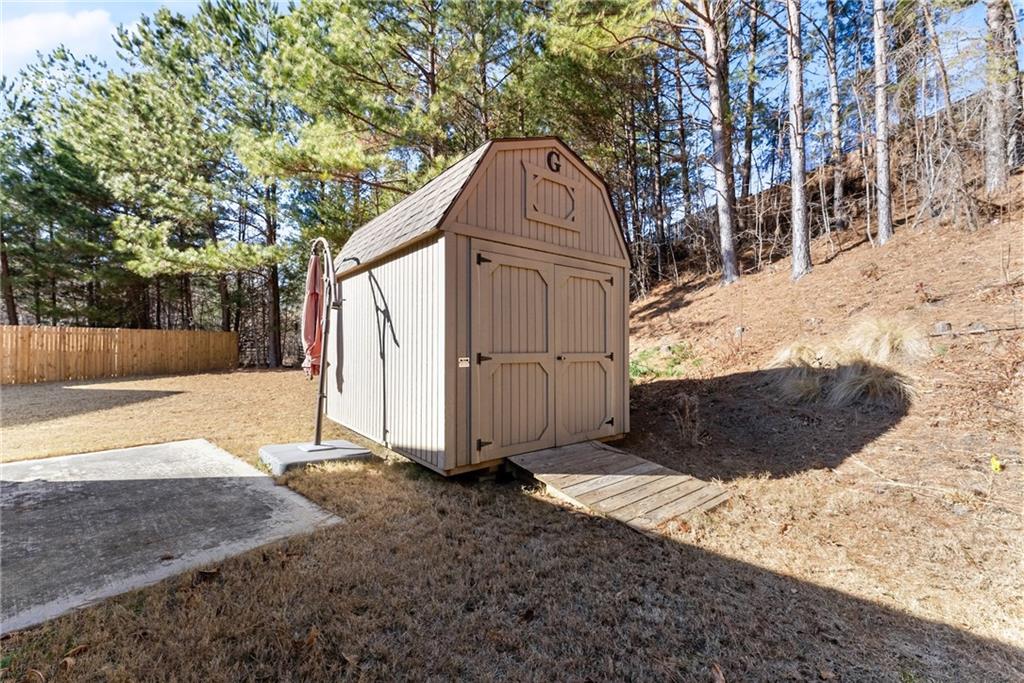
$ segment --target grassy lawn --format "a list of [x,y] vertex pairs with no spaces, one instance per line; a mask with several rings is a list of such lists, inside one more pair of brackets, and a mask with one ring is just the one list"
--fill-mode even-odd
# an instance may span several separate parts
[[[636,305],[633,346],[651,348],[632,394],[633,433],[623,447],[686,473],[720,480],[734,491],[733,501],[708,515],[668,528],[663,540],[652,540],[613,522],[573,510],[516,479],[443,479],[398,457],[312,469],[284,477],[284,483],[346,519],[334,528],[282,543],[107,601],[2,640],[2,664],[11,680],[262,680],[421,679],[722,680],[938,680],[1020,680],[1024,675],[1024,625],[1020,397],[1024,371],[1024,338],[1017,332],[931,340],[931,357],[912,369],[919,396],[909,410],[788,404],[768,392],[766,363],[788,330],[803,329],[817,341],[842,333],[854,312],[905,313],[924,326],[936,319],[1006,325],[1017,315],[1019,288],[999,286],[997,246],[1013,232],[985,232],[988,241],[945,261],[941,302],[915,302],[915,288],[888,264],[884,294],[860,271],[870,249],[842,255],[835,265],[870,284],[800,301],[779,283],[787,273],[769,273],[714,295],[681,288]],[[315,389],[299,372],[248,372],[2,388],[4,460],[203,437],[253,463],[261,444],[309,439]],[[886,257],[913,261],[914,235],[906,235]],[[739,306],[744,287],[766,293],[759,305]],[[937,263],[943,258],[938,241],[920,236]],[[748,329],[743,343],[731,341],[739,324]],[[332,424],[327,435],[352,437]]]

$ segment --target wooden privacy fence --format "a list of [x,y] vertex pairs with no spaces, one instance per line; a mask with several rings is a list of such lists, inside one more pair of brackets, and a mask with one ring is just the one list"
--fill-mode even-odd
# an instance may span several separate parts
[[2,354],[0,365],[0,384],[17,384],[80,379],[165,374],[181,374],[213,370],[234,369],[238,363],[237,332],[223,332],[35,326],[13,326],[1,325],[0,330],[0,347]]

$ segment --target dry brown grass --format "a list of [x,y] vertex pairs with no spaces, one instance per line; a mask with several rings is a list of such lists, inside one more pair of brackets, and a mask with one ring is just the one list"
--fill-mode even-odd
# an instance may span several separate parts
[[860,356],[869,362],[892,365],[911,363],[920,361],[928,357],[931,351],[927,338],[919,326],[913,323],[897,319],[880,317],[869,317],[855,324],[847,334],[840,347],[843,351]]
[[[0,388],[0,413],[3,419],[0,459],[7,461],[164,442],[193,436],[206,438],[253,464],[257,463],[257,450],[261,445],[311,439],[314,408],[306,395],[315,392],[315,385],[293,371],[264,372],[240,371],[232,373],[213,373],[183,376],[136,378],[120,380],[84,380]],[[339,437],[343,432],[330,421],[325,421],[326,436]]]
[[[2,643],[4,657],[15,679],[34,667],[49,679],[302,680],[429,678],[544,678],[563,671],[578,679],[704,679],[719,665],[729,680],[831,677],[867,680],[914,677],[942,680],[1009,679],[1024,669],[1013,619],[1011,553],[977,555],[997,538],[985,525],[970,532],[975,579],[967,582],[970,598],[956,594],[959,563],[959,533],[940,526],[920,536],[937,556],[910,552],[906,532],[878,523],[895,510],[923,525],[936,508],[902,490],[877,490],[820,469],[782,479],[730,478],[736,499],[729,507],[670,530],[673,540],[658,544],[615,523],[573,511],[515,481],[445,480],[400,459],[320,467],[287,476],[285,483],[346,519],[340,526],[243,555],[202,574],[196,572],[108,601],[15,635]],[[101,383],[90,390],[156,392],[169,385],[182,393],[91,409],[84,389],[67,397],[63,385],[4,388],[4,413],[37,419],[5,428],[5,444],[19,444],[13,457],[27,456],[33,430],[62,435],[64,448],[125,446],[134,442],[130,426],[160,420],[160,438],[206,437],[220,444],[232,439],[236,453],[250,460],[258,443],[305,438],[314,391],[299,373],[239,373]],[[1000,523],[989,508],[979,509],[989,523]],[[93,430],[80,429],[91,417]]]
[[847,359],[831,371],[827,383],[827,394],[825,399],[830,407],[839,408],[859,403],[866,403],[891,407],[904,408],[911,404],[916,395],[916,391],[907,376],[886,366],[879,365],[863,357],[855,358]]
[[767,367],[779,371],[772,374],[774,387],[782,397],[791,402],[801,402],[819,400],[825,386],[825,373],[828,366],[828,347],[818,348],[803,342],[797,342],[783,348],[769,363]]
[[[1020,401],[1024,391],[1024,336],[1004,333],[936,340],[935,353],[914,366],[921,396],[905,411],[876,406],[789,405],[766,390],[768,355],[785,340],[805,335],[813,348],[841,335],[860,315],[898,316],[927,327],[939,315],[961,330],[967,322],[1012,323],[1020,308],[1012,289],[985,290],[1000,273],[988,250],[1015,235],[1009,228],[985,229],[972,234],[901,235],[884,250],[854,249],[793,285],[784,271],[697,293],[666,292],[654,307],[672,310],[638,322],[636,346],[657,346],[685,336],[705,362],[696,376],[664,378],[634,386],[630,451],[695,476],[720,479],[734,491],[733,501],[709,515],[667,528],[669,538],[655,542],[616,523],[571,510],[525,484],[509,480],[445,480],[400,459],[310,469],[286,477],[286,483],[347,520],[334,528],[255,551],[218,565],[212,575],[192,573],[97,605],[3,640],[0,658],[15,681],[33,667],[50,680],[352,680],[439,679],[708,680],[717,666],[728,680],[1021,680],[1024,675],[1024,548]],[[4,459],[202,436],[251,461],[261,443],[308,438],[315,389],[296,372],[245,373],[2,389]],[[673,418],[683,394],[700,407],[699,444]],[[923,304],[899,283],[927,279],[940,302]],[[747,327],[741,352],[718,353],[739,323]],[[865,260],[879,263],[878,283],[856,272]],[[992,454],[1006,466],[997,474],[989,467]]]
[[868,318],[855,325],[841,342],[815,346],[805,342],[796,342],[785,347],[775,355],[769,364],[775,389],[783,398],[791,402],[824,401],[834,409],[858,403],[864,403],[906,409],[918,394],[908,376],[892,367],[897,361],[907,364],[924,359],[931,352],[927,340],[917,327],[889,319]]

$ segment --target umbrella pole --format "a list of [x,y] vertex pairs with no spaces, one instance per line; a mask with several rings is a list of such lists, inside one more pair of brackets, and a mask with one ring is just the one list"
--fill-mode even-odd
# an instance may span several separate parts
[[315,463],[333,462],[367,458],[371,455],[369,450],[346,441],[339,440],[322,443],[322,427],[325,403],[327,397],[326,366],[331,310],[340,310],[341,298],[329,245],[325,239],[318,238],[312,242],[310,254],[314,259],[318,256],[324,259],[323,280],[321,340],[317,410],[315,421],[315,434],[313,443],[297,443],[269,445],[259,448],[260,459],[276,477],[282,475],[289,469]]
[[329,338],[330,316],[330,310],[334,307],[335,297],[335,271],[329,245],[325,239],[321,237],[314,240],[311,246],[311,253],[316,254],[319,246],[319,255],[324,260],[323,275],[324,284],[323,291],[320,362],[319,367],[319,379],[314,440],[310,450],[317,450],[333,447],[322,443],[322,426],[325,401],[327,397],[326,390],[326,372],[327,346]]

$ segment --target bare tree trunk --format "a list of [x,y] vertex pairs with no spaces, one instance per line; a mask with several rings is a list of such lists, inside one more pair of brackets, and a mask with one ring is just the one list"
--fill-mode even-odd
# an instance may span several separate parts
[[656,59],[652,61],[652,96],[653,118],[648,134],[649,147],[652,147],[653,176],[652,180],[653,198],[656,229],[656,243],[657,271],[659,279],[663,277],[664,273],[663,266],[664,250],[667,243],[665,226],[666,216],[662,186],[662,143],[661,139],[662,121],[661,101],[662,89],[660,62]]
[[14,295],[13,286],[11,279],[6,241],[2,231],[2,226],[0,226],[0,279],[2,279],[3,298],[7,316],[8,324],[13,325],[19,325],[16,301]]
[[940,77],[939,83],[944,105],[943,117],[951,124],[951,132],[955,132],[952,126],[953,108],[950,83],[944,57],[941,50],[933,18],[933,14],[929,5],[925,4],[923,10],[923,15],[930,47],[936,62],[937,69]]
[[943,108],[941,114],[945,129],[945,136],[950,148],[949,163],[953,192],[957,195],[959,208],[962,208],[969,228],[973,229],[977,227],[977,206],[966,178],[962,153],[963,147],[961,136],[955,121],[949,76],[935,26],[931,7],[926,2],[922,8],[923,19],[929,44],[939,76],[939,85],[943,100]]
[[795,281],[812,270],[808,230],[805,167],[805,152],[803,110],[804,106],[800,0],[787,0],[787,68],[789,95],[789,110],[791,177],[792,276]]
[[491,124],[490,117],[490,109],[488,105],[488,64],[485,58],[483,49],[478,55],[478,64],[477,68],[479,81],[478,108],[480,109],[482,142],[490,139]]
[[736,219],[734,182],[732,176],[732,134],[729,115],[728,66],[724,44],[727,40],[726,9],[725,3],[716,0],[713,5],[707,0],[701,0],[698,20],[704,38],[705,56],[705,69],[708,81],[717,211],[723,282],[729,284],[740,277],[736,253],[734,232]]
[[182,308],[180,312],[181,318],[181,329],[194,329],[195,325],[193,309],[193,301],[191,281],[192,279],[190,274],[185,274],[181,276],[181,292]]
[[[56,276],[54,270],[55,267],[52,262],[48,262],[47,265],[49,291],[50,311],[51,325],[55,326],[59,324],[57,305],[57,285]],[[54,249],[54,230],[52,224],[48,227],[48,248]]]
[[893,235],[891,204],[891,193],[888,127],[888,66],[887,53],[888,45],[885,0],[874,0],[873,15],[873,34],[875,55],[874,74],[875,98],[875,145],[876,179],[877,236],[879,245],[884,245]]
[[[217,277],[218,290],[220,302],[219,301],[221,316],[221,331],[230,331],[231,327],[231,322],[230,299],[226,274],[220,273]],[[216,245],[218,241],[216,220],[212,219],[207,223],[207,232],[210,243]]]
[[635,112],[636,104],[631,97],[629,102],[630,112],[627,120],[629,143],[627,150],[627,159],[630,181],[630,217],[634,244],[640,249],[643,240],[641,215],[639,203],[639,184],[638,180],[639,166],[637,155],[636,117]]
[[56,278],[51,274],[48,281],[49,283],[49,293],[51,325],[56,326],[59,324],[60,320],[58,316],[57,303],[57,299]]
[[141,329],[150,329],[152,326],[150,315],[150,301],[149,284],[148,280],[140,279],[134,288],[137,292],[138,300],[135,307],[135,318],[134,322],[136,326]]
[[1005,44],[1007,15],[1006,0],[987,0],[986,20],[988,25],[986,44],[986,58],[985,121],[983,138],[985,185],[986,192],[990,194],[1004,189],[1009,179],[1009,165],[1007,151],[1008,132],[1007,121],[1008,106],[1007,97],[1009,82],[1016,75],[1009,72]]
[[236,332],[240,332],[242,313],[242,306],[243,294],[242,290],[243,286],[243,279],[241,273],[237,273],[235,279],[235,303],[234,318],[232,324],[232,329]]
[[1006,4],[1005,27],[1005,36],[1004,41],[1008,64],[1008,70],[1011,76],[1007,89],[1008,115],[1007,125],[1008,131],[1008,158],[1011,169],[1022,163],[1020,137],[1024,132],[1024,76],[1018,58],[1019,33],[1021,29],[1019,17],[1013,0],[1008,0]]
[[[431,6],[423,5],[428,11],[426,22],[426,33],[431,38],[428,50],[428,64],[424,78],[427,89],[427,99],[423,111],[428,111],[432,102],[438,91],[438,65],[440,58],[438,40],[439,25],[437,12],[431,10]],[[438,135],[432,134],[430,140],[427,151],[428,158],[431,162],[440,154],[442,143]],[[436,7],[440,10],[440,4]]]
[[692,193],[690,179],[688,140],[686,128],[685,105],[684,105],[681,60],[678,50],[674,58],[676,104],[678,120],[678,133],[680,177],[684,221],[692,213],[691,197]]
[[759,0],[751,0],[749,14],[750,35],[747,54],[746,95],[744,110],[744,130],[742,162],[740,172],[741,185],[740,196],[745,197],[749,196],[751,189],[752,160],[754,119],[756,99],[756,78],[757,52],[759,45],[758,20],[760,13]]
[[922,69],[920,62],[923,50],[923,43],[921,39],[921,7],[927,3],[916,0],[895,0],[890,22],[893,34],[893,45],[889,57],[895,73],[896,95],[896,117],[902,128],[907,129],[915,125],[918,118],[918,98]]
[[154,280],[156,303],[155,315],[156,325],[156,329],[163,329],[163,300],[161,284],[158,276]]
[[843,208],[844,182],[845,183],[842,143],[842,117],[838,73],[838,52],[836,0],[826,0],[827,22],[826,64],[828,73],[828,89],[830,105],[830,127],[831,137],[830,158],[833,172],[832,223],[841,230],[846,224]]
[[[279,278],[279,269],[276,262],[269,267],[267,292],[270,311],[267,342],[268,366],[272,368],[280,367],[282,363],[281,316]],[[277,186],[272,183],[265,190],[267,224],[266,229],[266,246],[272,246],[276,244],[277,227]]]

